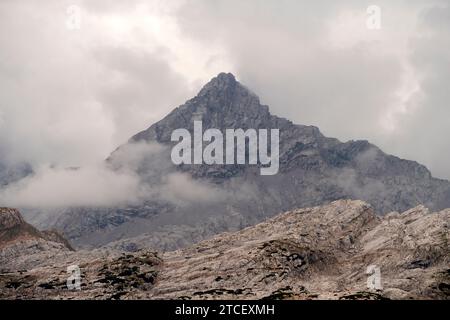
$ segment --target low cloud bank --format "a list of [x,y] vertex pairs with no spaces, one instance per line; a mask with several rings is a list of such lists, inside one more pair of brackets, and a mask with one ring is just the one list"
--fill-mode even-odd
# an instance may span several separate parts
[[196,202],[207,203],[226,200],[227,192],[206,182],[199,182],[192,179],[189,174],[177,172],[170,161],[170,151],[168,147],[159,144],[142,142],[125,145],[115,151],[109,161],[77,168],[66,168],[47,166],[43,166],[34,169],[34,173],[16,182],[0,188],[0,204],[4,206],[24,208],[45,208],[90,207],[109,207],[134,205],[147,201],[161,201],[173,203],[178,206]]
[[70,169],[45,167],[39,168],[35,174],[23,179],[16,183],[5,188],[0,191],[0,202],[5,205],[13,207],[60,207],[120,205],[118,204],[137,202],[142,189],[138,177],[129,173],[115,172],[101,165],[97,165],[76,169]]

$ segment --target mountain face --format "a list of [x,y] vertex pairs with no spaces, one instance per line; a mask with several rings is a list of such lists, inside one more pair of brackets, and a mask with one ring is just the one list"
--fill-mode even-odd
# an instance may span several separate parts
[[[283,213],[254,226],[232,233],[225,233],[177,251],[161,253],[146,250],[125,253],[109,248],[73,252],[53,250],[49,259],[49,251],[38,251],[31,255],[25,253],[10,261],[9,273],[0,273],[0,299],[32,298],[59,299],[431,299],[450,299],[449,236],[450,209],[433,213],[421,205],[402,213],[392,212],[380,218],[370,205],[361,201],[339,200],[324,206],[294,210]],[[67,266],[78,264],[81,270],[81,291],[67,290]],[[379,269],[379,281],[376,288],[368,288],[368,269]]]
[[[450,207],[450,182],[443,180],[435,179],[425,167],[415,162],[401,159],[384,153],[377,147],[366,141],[351,141],[343,143],[336,139],[325,137],[316,127],[295,124],[288,120],[272,115],[267,106],[261,104],[257,96],[237,81],[232,74],[221,73],[202,88],[196,96],[174,110],[163,119],[130,139],[128,143],[118,148],[107,160],[108,166],[114,170],[125,170],[138,175],[142,182],[144,192],[139,203],[113,208],[68,208],[52,221],[51,226],[63,231],[73,243],[79,246],[98,246],[110,243],[117,246],[151,246],[163,250],[172,250],[212,236],[223,231],[234,231],[259,222],[281,211],[324,204],[340,199],[358,199],[370,203],[379,214],[394,211],[404,211],[420,204],[435,210]],[[278,175],[262,176],[258,165],[226,165],[184,164],[176,166],[171,162],[170,153],[175,143],[170,140],[174,129],[185,128],[193,135],[194,121],[202,121],[203,129],[216,128],[223,132],[227,129],[279,129],[280,154]]]
[[50,258],[52,252],[64,252],[74,250],[66,239],[64,239],[57,231],[40,231],[29,224],[25,222],[18,210],[7,208],[0,208],[0,271],[4,271],[11,267],[15,270],[18,257],[21,257],[27,261],[34,261],[32,257],[36,253]]

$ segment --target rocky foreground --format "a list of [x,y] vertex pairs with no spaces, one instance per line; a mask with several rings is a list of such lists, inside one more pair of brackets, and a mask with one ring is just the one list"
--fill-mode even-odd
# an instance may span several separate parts
[[[7,299],[270,299],[450,299],[450,254],[449,237],[450,209],[431,214],[423,205],[402,213],[393,212],[383,217],[377,216],[369,205],[361,201],[340,200],[325,206],[289,211],[257,225],[232,233],[225,233],[187,248],[165,253],[150,251],[122,252],[109,248],[75,252],[56,234],[51,237],[26,224],[16,210],[0,208],[0,298]],[[67,266],[78,265],[81,271],[81,290],[68,290],[67,285]],[[368,289],[366,269],[372,264],[380,268],[382,290]]]

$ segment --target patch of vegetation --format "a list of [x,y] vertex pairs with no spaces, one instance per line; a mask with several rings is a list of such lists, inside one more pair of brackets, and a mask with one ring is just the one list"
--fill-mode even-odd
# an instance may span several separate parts
[[353,294],[345,295],[339,298],[339,300],[391,300],[379,293],[370,292],[366,291],[361,291]]

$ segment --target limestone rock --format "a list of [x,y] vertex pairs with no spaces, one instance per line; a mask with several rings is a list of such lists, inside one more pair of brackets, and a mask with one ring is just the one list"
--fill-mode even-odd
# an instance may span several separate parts
[[[34,255],[35,265],[26,271],[21,271],[23,259],[16,259],[17,268],[0,276],[0,297],[6,299],[27,298],[76,299],[450,299],[450,258],[449,235],[450,209],[431,213],[423,205],[401,213],[394,212],[383,217],[377,216],[373,208],[363,201],[339,200],[328,205],[288,211],[258,224],[236,232],[224,233],[186,248],[159,254],[148,249],[125,253],[109,248],[75,252],[65,251],[53,252],[50,259],[44,250]],[[82,272],[81,291],[70,291],[65,287],[68,265],[78,264]],[[367,268],[375,264],[380,270],[382,289],[376,290],[367,287]]]

